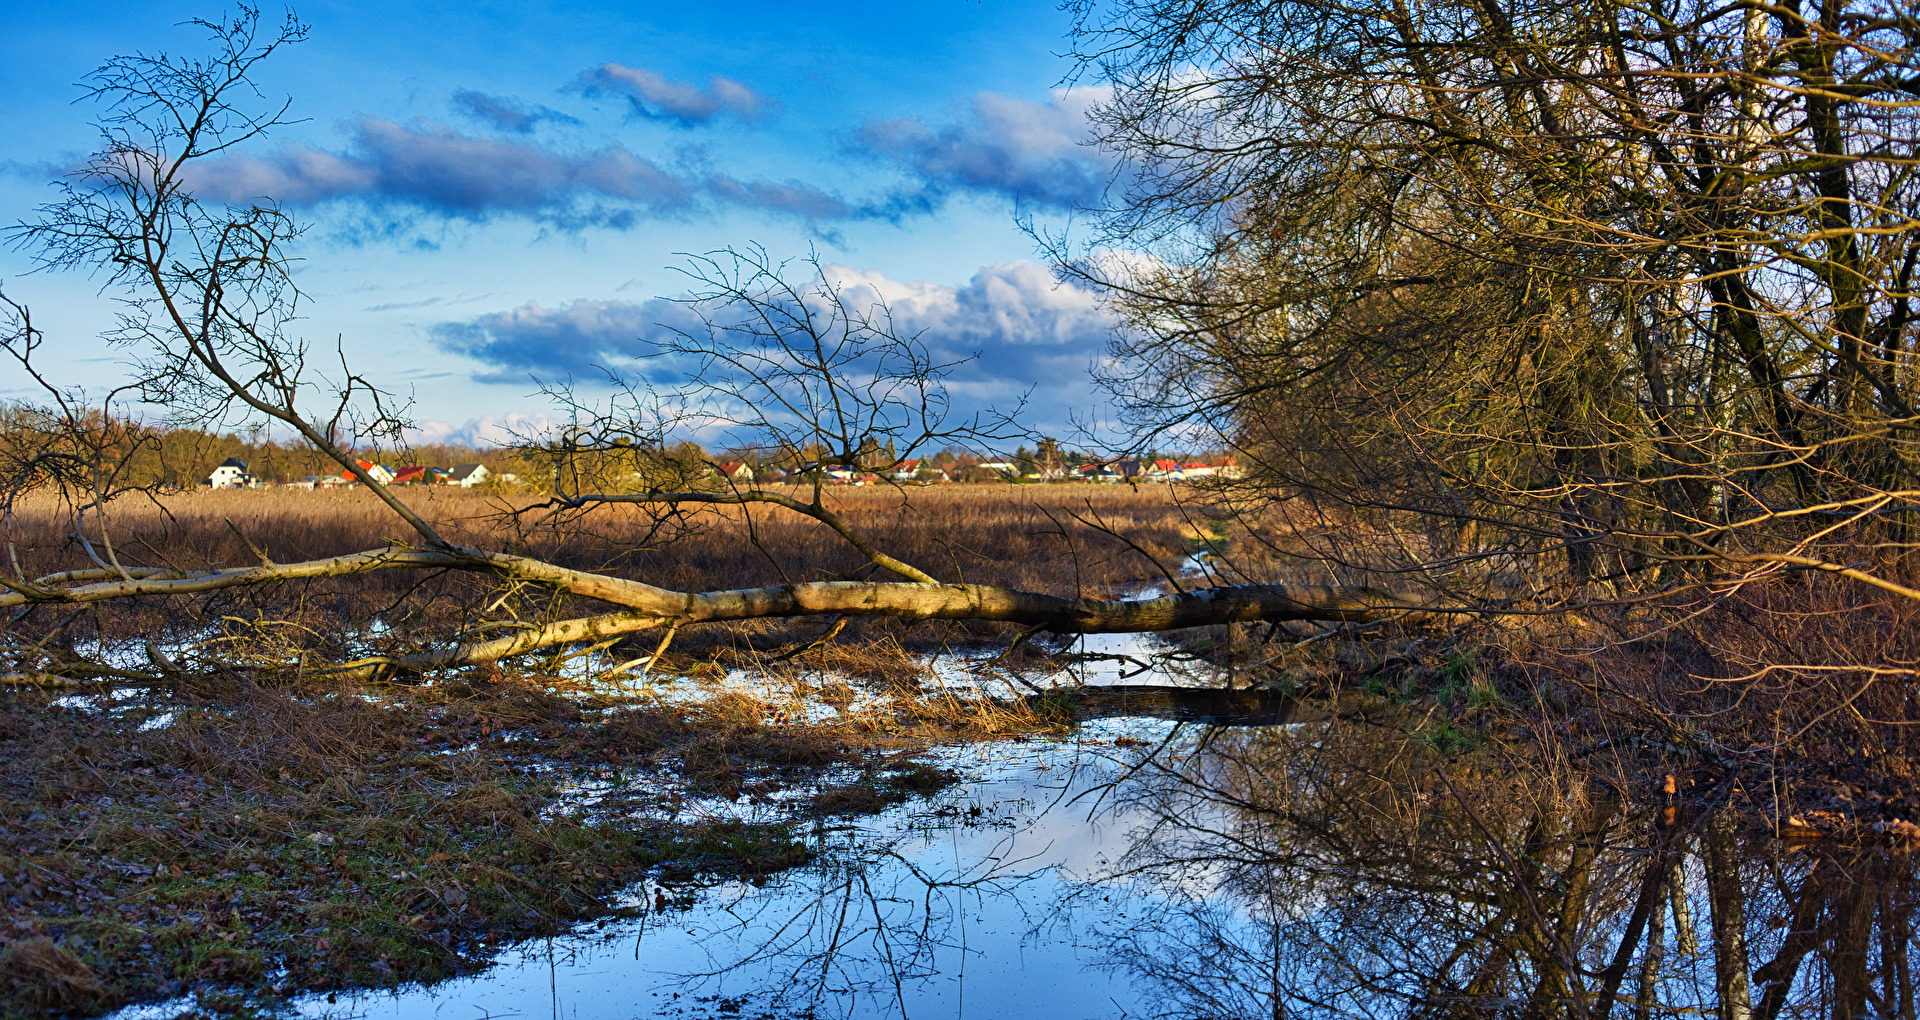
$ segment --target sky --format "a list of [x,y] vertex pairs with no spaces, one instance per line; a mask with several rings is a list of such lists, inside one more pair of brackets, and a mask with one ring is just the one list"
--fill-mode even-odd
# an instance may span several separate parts
[[[677,254],[759,244],[777,259],[815,255],[837,283],[888,302],[898,323],[943,357],[979,356],[954,374],[957,408],[1024,406],[1034,432],[1061,434],[1100,411],[1089,373],[1113,325],[1092,294],[1055,282],[1017,216],[1057,225],[1097,198],[1115,167],[1083,139],[1096,86],[1068,86],[1067,17],[1050,2],[936,0],[926,3],[318,2],[296,6],[311,35],[258,69],[263,94],[291,98],[297,123],[201,169],[193,183],[201,199],[275,199],[312,226],[297,244],[306,340],[340,346],[356,371],[411,401],[417,440],[494,441],[555,413],[539,386],[572,381],[591,396],[605,368],[627,373],[687,286]],[[204,32],[181,23],[226,12],[206,3],[78,1],[17,7],[0,39],[1,223],[20,223],[54,195],[47,183],[97,147],[96,109],[76,83],[110,55],[135,52],[205,53]],[[35,272],[26,252],[0,250],[0,282],[49,335],[48,374],[99,391],[123,377],[122,356],[101,340],[118,306],[84,274]],[[32,397],[24,376],[0,372],[0,400]]]

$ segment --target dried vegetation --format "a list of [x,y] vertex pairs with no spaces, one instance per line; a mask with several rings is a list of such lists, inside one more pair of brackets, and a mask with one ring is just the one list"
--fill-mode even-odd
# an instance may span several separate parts
[[[7,902],[4,1015],[92,1012],[119,1003],[192,992],[200,1008],[228,1012],[306,990],[435,979],[484,965],[500,942],[561,930],[578,920],[673,906],[710,877],[756,878],[809,860],[808,818],[870,812],[955,779],[912,758],[932,742],[1027,734],[1053,725],[1020,704],[919,696],[905,687],[836,719],[809,724],[791,702],[735,692],[684,705],[648,697],[555,696],[566,680],[524,676],[448,681],[417,688],[266,689],[243,677],[225,688],[83,696],[18,689],[0,703],[0,887]],[[746,820],[750,804],[770,809]]]
[[[877,544],[965,581],[1107,598],[1142,580],[1175,563],[1192,545],[1188,516],[1161,489],[1082,486],[967,486],[830,490],[829,504]],[[728,506],[700,509],[665,532],[644,507],[609,506],[562,529],[527,528],[510,512],[527,504],[455,489],[421,488],[396,491],[455,543],[510,548],[571,569],[597,571],[682,591],[864,577],[873,569],[863,556],[817,522],[780,511]],[[497,579],[474,575],[390,571],[219,592],[192,611],[170,598],[115,600],[80,612],[46,606],[24,621],[28,630],[72,617],[58,641],[123,640],[168,632],[185,637],[218,620],[226,625],[228,659],[243,631],[265,660],[290,663],[306,651],[331,659],[352,654],[338,642],[379,618],[396,641],[424,647],[471,620],[477,609],[502,596],[522,619],[563,616],[583,609],[546,588],[499,590]],[[121,555],[133,562],[193,569],[257,561],[262,554],[280,563],[314,559],[378,546],[395,535],[392,513],[368,492],[347,489],[330,492],[291,490],[200,491],[116,503],[110,525]],[[53,498],[28,498],[15,508],[12,538],[27,577],[69,568],[77,555],[72,518]],[[678,636],[674,645],[778,646],[785,637],[812,639],[824,629],[816,622],[757,621]],[[1007,632],[1007,624],[923,624],[907,639],[915,648]],[[854,620],[853,635],[898,631],[889,621]],[[1074,515],[1102,523],[1129,540],[1077,525]],[[636,656],[650,652],[658,636],[631,638]]]

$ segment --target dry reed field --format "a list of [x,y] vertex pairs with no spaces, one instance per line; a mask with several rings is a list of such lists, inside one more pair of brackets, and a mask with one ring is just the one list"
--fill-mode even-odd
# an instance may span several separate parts
[[[878,547],[940,578],[1105,598],[1174,567],[1204,529],[1166,487],[1059,485],[828,489],[826,503]],[[859,553],[827,528],[779,508],[702,507],[663,522],[640,507],[614,504],[584,516],[549,519],[536,500],[437,487],[395,490],[453,542],[523,552],[572,568],[600,571],[673,589],[694,591],[870,576],[873,569]],[[327,491],[281,489],[200,491],[113,503],[104,522],[89,514],[86,535],[125,564],[198,568],[252,564],[264,555],[281,564],[357,551],[410,538],[406,527],[368,492],[349,488]],[[77,637],[151,636],[157,629],[198,627],[210,619],[283,619],[290,629],[357,627],[376,617],[395,627],[444,625],[496,594],[486,578],[390,572],[228,593],[200,602],[146,600],[92,610],[69,630]],[[9,536],[22,573],[29,577],[91,565],[75,537],[74,520],[52,500],[26,500],[17,507]],[[543,604],[538,592],[519,592],[529,609]],[[973,628],[989,635],[1005,628],[988,624]]]

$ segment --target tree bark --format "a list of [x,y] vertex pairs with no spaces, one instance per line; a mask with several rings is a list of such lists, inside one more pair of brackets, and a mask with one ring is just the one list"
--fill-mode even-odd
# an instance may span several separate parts
[[826,581],[701,592],[674,591],[634,580],[565,568],[533,558],[466,548],[419,549],[397,546],[311,561],[191,572],[154,568],[72,571],[22,583],[0,581],[12,590],[0,595],[0,609],[29,604],[80,604],[137,596],[179,596],[300,579],[351,575],[386,569],[447,569],[471,571],[534,582],[623,607],[623,612],[578,618],[421,655],[377,660],[408,668],[434,668],[485,662],[554,645],[612,637],[666,625],[831,615],[1010,622],[1063,634],[1147,632],[1239,622],[1280,621],[1383,622],[1448,612],[1371,588],[1282,584],[1224,586],[1139,600],[1071,598],[1016,589],[968,584]]

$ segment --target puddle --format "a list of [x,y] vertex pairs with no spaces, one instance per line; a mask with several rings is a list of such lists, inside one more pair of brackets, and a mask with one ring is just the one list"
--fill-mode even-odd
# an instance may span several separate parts
[[[1127,852],[1135,818],[1092,795],[1122,774],[1135,754],[1114,744],[1160,743],[1173,723],[1107,719],[1066,741],[975,745],[935,755],[935,763],[976,777],[938,795],[853,822],[824,822],[814,835],[824,847],[818,862],[761,884],[732,883],[705,890],[691,909],[662,911],[519,947],[485,973],[425,988],[301,999],[292,1012],[309,1017],[897,1017],[1097,1017],[1140,1016],[1146,1008],[1124,975],[1112,973],[1096,932],[1140,915],[1140,902],[1068,896],[1073,889],[1110,871]],[[164,1008],[121,1015],[167,1015]]]
[[[1626,802],[1561,770],[1443,748],[1385,711],[1302,705],[1265,692],[1225,690],[1202,666],[1189,674],[1152,638],[1115,634],[1076,640],[1072,669],[1016,681],[958,656],[934,664],[937,683],[1009,694],[1088,684],[1072,738],[952,746],[920,759],[968,778],[936,795],[853,820],[822,820],[810,833],[817,861],[756,883],[730,882],[701,889],[686,908],[650,882],[626,890],[631,915],[507,949],[487,971],[430,987],[297,997],[285,1012],[308,1018],[689,1018],[1233,1018],[1634,1017],[1910,1016],[1920,887],[1910,846],[1895,841],[1843,849],[1768,839],[1735,818]],[[670,786],[641,775],[572,787],[558,809],[589,819],[792,817],[780,797],[734,801],[675,798]],[[809,703],[765,678],[739,672],[721,682],[660,678],[648,688],[669,701],[740,690],[808,714],[846,709]],[[175,1016],[193,1005],[185,999],[121,1012],[116,1020]]]

